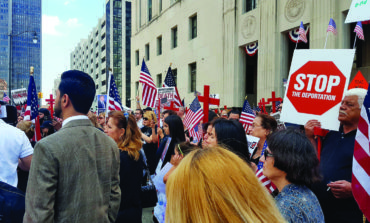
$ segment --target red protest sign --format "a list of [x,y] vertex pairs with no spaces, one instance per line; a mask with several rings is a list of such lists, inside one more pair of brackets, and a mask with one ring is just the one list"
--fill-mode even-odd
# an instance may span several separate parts
[[352,81],[349,85],[348,90],[354,88],[362,88],[367,90],[369,85],[367,81],[362,74],[361,71],[358,71],[358,72]]
[[309,61],[298,69],[291,75],[289,84],[286,95],[296,110],[300,113],[319,115],[323,114],[341,102],[345,86],[346,78],[343,74],[332,61]]

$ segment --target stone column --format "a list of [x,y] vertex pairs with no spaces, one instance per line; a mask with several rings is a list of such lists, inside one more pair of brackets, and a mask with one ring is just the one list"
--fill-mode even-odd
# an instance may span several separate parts
[[280,59],[276,58],[277,52],[277,40],[276,35],[280,35],[277,32],[276,18],[277,8],[277,1],[265,0],[260,0],[259,4],[261,16],[260,21],[260,36],[259,40],[258,63],[257,88],[257,100],[261,98],[266,98],[271,96],[271,91],[276,90],[279,82],[278,78],[280,78],[279,71],[276,64]]

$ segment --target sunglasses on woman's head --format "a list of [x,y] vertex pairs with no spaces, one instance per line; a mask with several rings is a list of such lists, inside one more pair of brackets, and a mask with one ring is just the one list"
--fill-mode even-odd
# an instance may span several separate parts
[[142,119],[147,121],[148,119],[149,118],[144,118]]

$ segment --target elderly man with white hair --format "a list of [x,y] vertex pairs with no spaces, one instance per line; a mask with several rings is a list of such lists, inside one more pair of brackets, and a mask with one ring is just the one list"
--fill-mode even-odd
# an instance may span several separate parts
[[[320,170],[323,177],[321,182],[313,186],[312,190],[316,195],[319,201],[325,216],[325,222],[349,222],[354,223],[359,222],[363,222],[362,213],[353,197],[351,188],[352,166],[355,138],[361,110],[367,91],[364,89],[355,88],[347,91],[344,98],[341,103],[338,118],[340,125],[339,131],[330,131],[323,139],[322,150],[320,156]],[[311,120],[306,123],[305,127],[306,135],[316,146],[314,138],[313,130],[315,126],[321,126],[320,122],[316,120]]]

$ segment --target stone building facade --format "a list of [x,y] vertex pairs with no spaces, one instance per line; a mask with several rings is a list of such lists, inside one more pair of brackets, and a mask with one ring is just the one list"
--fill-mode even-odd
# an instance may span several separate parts
[[[295,45],[289,38],[289,32],[298,28],[302,20],[305,26],[309,27],[307,44],[299,43],[296,49],[323,49],[327,37],[327,49],[345,49],[352,48],[355,35],[354,31],[355,24],[344,24],[351,0],[218,0],[137,0],[132,3],[131,76],[131,91],[132,99],[136,94],[141,94],[142,88],[138,83],[142,59],[144,58],[155,83],[160,86],[166,74],[166,71],[171,62],[175,72],[180,96],[189,104],[194,99],[194,90],[203,92],[203,85],[207,84],[211,86],[211,94],[220,94],[221,105],[242,107],[243,101],[247,95],[251,105],[256,104],[259,99],[271,97],[271,91],[275,91],[277,95],[283,97],[284,92],[283,79],[288,77],[290,65]],[[357,40],[357,48],[351,78],[360,70],[366,78],[370,80],[370,44],[366,42]],[[245,47],[253,43],[258,43],[258,53],[253,56],[246,55]],[[336,23],[338,34],[334,35],[326,32],[331,17]],[[363,24],[365,39],[370,38],[370,24]]]

